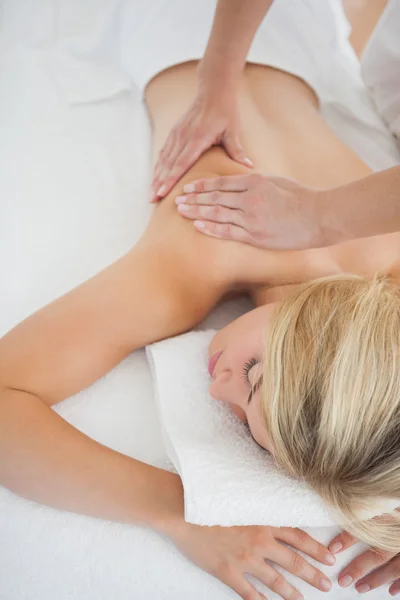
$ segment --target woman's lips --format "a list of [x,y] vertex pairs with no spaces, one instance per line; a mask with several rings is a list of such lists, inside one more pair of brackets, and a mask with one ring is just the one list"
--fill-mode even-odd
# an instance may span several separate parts
[[214,370],[217,362],[222,353],[222,351],[218,351],[220,352],[216,352],[211,358],[208,365],[208,371],[211,377],[213,376]]

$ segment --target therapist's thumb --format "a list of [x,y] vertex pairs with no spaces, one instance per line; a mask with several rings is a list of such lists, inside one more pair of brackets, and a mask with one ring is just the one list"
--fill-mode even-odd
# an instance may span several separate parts
[[224,138],[222,143],[225,149],[228,154],[233,160],[251,168],[254,166],[252,162],[246,155],[237,135],[233,134],[227,134]]

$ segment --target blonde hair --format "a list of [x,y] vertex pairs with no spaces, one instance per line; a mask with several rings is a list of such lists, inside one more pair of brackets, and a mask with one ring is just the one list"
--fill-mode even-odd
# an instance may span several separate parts
[[400,552],[400,513],[389,509],[385,516],[372,520],[362,516],[364,511],[372,511],[381,498],[400,500],[400,290],[386,278],[377,275],[374,279],[352,275],[325,277],[303,285],[291,298],[282,303],[273,319],[267,335],[263,368],[262,414],[278,465],[291,475],[309,484],[335,511],[338,523],[360,540],[371,546],[395,553]]

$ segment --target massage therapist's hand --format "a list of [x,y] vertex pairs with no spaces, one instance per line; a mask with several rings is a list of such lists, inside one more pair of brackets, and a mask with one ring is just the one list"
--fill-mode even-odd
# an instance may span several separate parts
[[[357,557],[341,572],[338,579],[339,583],[342,587],[347,587],[355,583],[355,589],[360,593],[367,592],[391,582],[393,582],[388,591],[393,596],[400,592],[400,555],[398,555],[383,551],[370,549]],[[357,542],[358,540],[345,531],[333,539],[329,546],[332,552],[338,553],[345,550]]]
[[206,85],[199,84],[198,92],[190,108],[177,123],[169,135],[159,155],[158,161],[155,167],[152,185],[152,201],[154,202],[166,196],[176,183],[204,152],[214,145],[221,145],[232,159],[249,167],[253,166],[251,162],[246,156],[239,139],[239,121],[237,103],[237,90],[235,84],[221,86],[211,82]]
[[312,566],[296,552],[280,543],[284,542],[323,563],[333,565],[334,559],[324,546],[299,529],[256,526],[212,527],[193,525],[183,521],[167,534],[183,554],[202,569],[220,580],[235,591],[244,600],[260,600],[265,597],[248,582],[243,574],[249,573],[286,600],[299,600],[303,597],[293,586],[288,583],[282,574],[266,563],[264,559],[269,559],[285,569],[301,578],[319,590],[326,591],[330,589],[331,583],[322,572]]
[[176,198],[179,213],[184,217],[195,220],[194,225],[199,231],[210,236],[239,241],[263,248],[278,249],[302,249],[323,246],[317,211],[322,190],[301,186],[291,180],[279,177],[272,177],[256,174],[248,175],[219,177],[214,179],[204,179],[193,182],[184,186],[184,195]]

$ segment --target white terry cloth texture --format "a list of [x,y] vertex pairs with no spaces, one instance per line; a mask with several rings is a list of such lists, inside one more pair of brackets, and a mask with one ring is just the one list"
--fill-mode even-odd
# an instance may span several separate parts
[[400,149],[400,23],[400,0],[389,0],[387,5],[363,53],[361,62],[362,76],[371,94],[377,109],[397,141]]
[[[310,487],[278,470],[273,457],[254,442],[245,424],[239,420],[226,403],[218,402],[209,395],[208,390],[211,381],[207,371],[207,360],[208,347],[216,330],[198,332],[194,331],[150,345],[146,350],[155,386],[155,393],[166,449],[182,480],[185,493],[185,520],[191,523],[210,526],[257,525],[268,525],[278,527],[330,527],[337,523],[334,513]],[[397,508],[400,502],[381,499],[373,510],[363,513],[363,517],[369,518]]]
[[251,438],[248,428],[234,414],[227,404],[215,400],[208,393],[210,379],[207,369],[207,349],[216,330],[199,332],[195,331],[150,345],[146,349],[153,378],[156,401],[166,449],[182,480],[185,492],[185,520],[191,523],[210,526],[257,525],[304,527],[327,527],[335,525],[335,520],[318,495],[299,482],[278,471],[271,455],[256,444]]
[[[117,17],[121,0],[36,0],[33,4],[22,0],[3,0],[0,36],[0,286],[0,332],[1,336],[27,316],[84,281],[124,254],[140,236],[151,212],[147,200],[149,179],[149,126],[140,93],[119,61],[121,23]],[[169,541],[147,529],[93,519],[41,506],[0,487],[0,600],[127,600],[233,599],[238,595],[184,558]],[[143,349],[139,350],[89,388],[55,406],[54,410],[87,435],[120,452],[159,467],[175,471],[164,446],[153,395],[151,379]],[[244,299],[220,306],[203,325],[207,328],[219,328],[251,307]],[[335,567],[323,567],[324,572],[334,579],[340,569],[364,548],[358,544],[339,557]],[[329,543],[338,528],[308,528],[308,532],[323,543]],[[322,598],[326,595],[293,578],[308,600]],[[336,586],[333,597],[338,600],[359,598],[354,588],[342,589]],[[76,90],[85,89],[85,103],[74,104],[65,92],[72,89],[72,79]],[[392,159],[384,147],[392,141],[388,132],[381,151],[375,137],[378,164],[383,152],[391,163]],[[375,599],[388,597],[383,588],[368,595]],[[355,86],[361,90],[359,79],[355,73]],[[64,70],[56,71],[62,57]],[[345,129],[350,123],[339,119]]]

